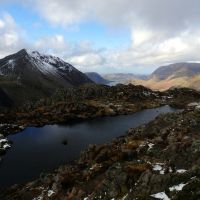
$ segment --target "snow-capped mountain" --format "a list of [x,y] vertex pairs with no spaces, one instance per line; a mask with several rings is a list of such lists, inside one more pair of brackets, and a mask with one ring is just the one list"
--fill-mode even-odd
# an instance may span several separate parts
[[45,55],[40,53],[36,51],[31,51],[23,49],[15,54],[6,57],[0,60],[0,88],[12,99],[13,99],[19,103],[20,101],[36,99],[43,97],[48,96],[52,94],[59,88],[72,86],[76,86],[87,83],[92,83],[92,81],[84,74],[75,68],[70,64],[57,57],[49,55]]
[[[67,78],[64,76],[68,75],[72,75],[76,73],[77,73],[82,77],[79,81],[84,83],[85,82],[91,82],[86,76],[71,65],[71,64],[67,63],[58,57],[47,55],[42,54],[36,51],[31,51],[24,49],[23,49],[17,53],[0,60],[0,76],[6,76],[13,75],[13,73],[17,72],[19,67],[22,69],[21,64],[26,64],[24,65],[31,64],[31,69],[34,70],[39,71],[43,74],[47,75],[47,76],[51,75],[56,76],[63,78]],[[73,82],[72,85],[74,85]],[[22,63],[19,62],[24,62]],[[76,79],[75,82],[77,81]]]

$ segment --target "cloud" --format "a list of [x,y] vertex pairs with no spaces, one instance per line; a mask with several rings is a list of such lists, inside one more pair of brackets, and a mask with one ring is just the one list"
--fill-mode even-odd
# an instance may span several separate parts
[[5,22],[2,20],[0,20],[0,29],[3,29],[5,26]]
[[0,15],[0,53],[0,57],[3,57],[9,54],[13,53],[19,49],[19,48],[23,48],[23,47],[25,43],[23,35],[23,33],[17,25],[13,18],[10,14],[6,13],[4,13]]
[[[32,43],[27,43],[21,34],[19,28],[14,20],[11,16],[7,16],[0,17],[0,41],[2,45],[0,48],[0,54],[11,52],[23,45],[45,52],[49,52],[62,57],[67,61],[72,63],[78,68],[87,71],[93,70],[100,71],[113,70],[113,72],[118,71],[130,71],[143,73],[144,68],[146,72],[166,63],[200,60],[198,53],[200,50],[200,14],[199,10],[200,4],[200,0],[168,0],[166,1],[156,0],[74,0],[15,0],[27,6],[27,9],[35,9],[36,12],[51,24],[57,26],[61,26],[65,28],[78,25],[85,22],[100,23],[105,26],[109,30],[117,31],[121,29],[129,31],[131,42],[124,48],[111,48],[109,49],[105,46],[97,48],[89,41],[81,41],[76,43],[68,41],[62,34],[56,34],[52,36],[45,36]],[[6,49],[5,53],[2,49]],[[9,0],[11,2],[15,1]]]
[[134,29],[133,31],[132,29],[132,38],[133,46],[139,46],[147,42],[148,41],[152,40],[154,37],[155,33],[154,33],[150,30],[140,29],[136,30],[138,29]]
[[76,25],[83,22],[92,21],[97,21],[104,25],[109,29],[116,29],[125,28],[129,30],[132,43],[124,49],[111,49],[109,50],[105,47],[104,51],[97,51],[90,46],[87,50],[79,45],[70,49],[73,55],[66,57],[78,65],[91,67],[93,66],[105,68],[107,66],[120,70],[128,69],[133,71],[134,65],[137,69],[138,66],[157,66],[164,63],[184,61],[194,59],[199,59],[197,53],[200,49],[198,46],[199,44],[199,38],[198,34],[200,30],[199,22],[200,18],[200,14],[199,10],[200,4],[200,0],[187,1],[189,0],[170,0],[166,1],[154,0],[149,1],[145,0],[100,0],[56,0],[42,0],[44,1],[36,0],[36,9],[47,21],[55,25],[59,25],[66,27]]
[[74,65],[77,66],[84,71],[89,71],[98,70],[97,68],[102,66],[104,63],[104,58],[99,54],[97,54],[92,52],[90,53],[85,54],[78,56],[74,56],[70,58],[69,59],[68,61]]
[[[192,2],[188,0],[170,0],[166,1],[154,0],[149,1],[145,0],[101,0],[102,1],[96,0],[56,0],[58,1],[50,0],[35,0],[36,8],[41,15],[50,22],[55,24],[59,24],[67,26],[72,24],[90,20],[97,20],[101,22],[110,26],[127,26],[130,28],[131,25],[138,26],[146,26],[151,29],[164,30],[174,30],[179,31],[184,29],[190,24],[194,25],[198,25],[200,15],[199,10],[200,4],[199,0],[193,0]],[[28,0],[29,3],[33,3],[33,1]]]
[[43,51],[43,52],[47,52],[55,54],[60,54],[61,57],[63,53],[69,49],[69,45],[66,41],[63,35],[60,35],[56,34],[58,35],[49,36],[40,38],[36,41],[35,42],[32,46],[33,49],[37,49]]

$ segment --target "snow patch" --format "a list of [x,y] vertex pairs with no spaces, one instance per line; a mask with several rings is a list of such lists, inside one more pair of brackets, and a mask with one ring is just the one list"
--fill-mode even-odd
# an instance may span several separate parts
[[152,149],[155,144],[152,143],[148,143],[148,148],[149,146],[148,151]]
[[181,174],[186,172],[188,170],[183,169],[179,169],[175,171],[178,173],[182,173]]
[[0,75],[5,76],[7,76],[10,72],[11,69],[13,71],[15,67],[15,60],[13,59],[9,59],[11,60],[8,60],[5,64],[1,66],[0,73]]
[[189,103],[188,106],[189,107],[194,107],[199,105],[199,103],[197,102],[191,102],[193,103]]
[[171,191],[181,191],[185,185],[187,185],[187,183],[185,184],[181,183],[181,184],[173,186],[168,189]]
[[200,109],[200,102],[193,102],[187,105],[189,109],[190,108]]
[[59,69],[65,71],[72,72],[74,69],[71,65],[65,62],[61,59],[58,57],[53,56],[49,55],[40,54],[39,52],[35,51],[30,51],[28,50],[27,52],[32,63],[43,73],[48,74],[46,73],[50,73],[54,75],[56,75],[57,74]]
[[5,150],[9,148],[10,148],[12,147],[8,144],[4,144],[6,145],[3,145],[3,147]]
[[155,163],[157,164],[153,165],[153,171],[159,171],[159,173],[163,175],[164,173],[164,168],[160,165],[163,165],[163,163]]
[[161,169],[160,174],[163,175],[165,174],[163,169],[162,171]]
[[155,144],[148,142],[143,142],[139,145],[139,149],[138,147],[137,151],[144,147],[148,146],[148,151],[152,149]]
[[145,147],[146,143],[142,143],[138,146],[142,148],[143,147]]
[[171,167],[169,167],[169,172],[172,173],[173,171]]
[[0,139],[0,143],[5,143],[9,141],[6,139]]
[[72,72],[73,71],[73,67],[71,65],[67,64],[64,64],[67,66],[60,66],[59,69],[64,70],[68,70],[68,72]]
[[32,199],[34,200],[43,200],[43,196],[39,196],[34,198]]
[[125,200],[128,195],[127,193],[124,197],[123,196],[121,200]]
[[162,166],[161,166],[157,164],[155,165],[154,165],[153,169],[154,171],[158,171],[162,170]]
[[55,193],[53,190],[52,190],[48,190],[47,194],[49,198],[50,197]]
[[159,193],[158,193],[150,195],[152,197],[163,200],[170,200],[170,198],[164,193],[166,192],[161,192]]
[[15,61],[12,59],[8,61],[8,64],[9,68],[13,70],[15,66]]
[[48,195],[46,196],[51,197],[55,192],[52,190],[48,190],[48,192],[46,188],[45,190],[42,186],[41,189],[43,189],[42,193],[37,197],[36,197],[31,200],[43,200],[45,198],[46,200],[46,197],[44,196]]
[[200,105],[199,105],[194,108],[199,109],[200,109]]
[[146,96],[150,96],[151,94],[151,92],[147,91],[143,91],[143,95]]

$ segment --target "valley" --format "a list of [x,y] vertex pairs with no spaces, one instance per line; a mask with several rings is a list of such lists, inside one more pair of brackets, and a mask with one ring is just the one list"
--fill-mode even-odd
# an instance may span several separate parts
[[169,65],[160,67],[157,69],[144,80],[145,79],[136,78],[132,78],[126,81],[126,83],[132,83],[138,85],[142,85],[146,87],[150,88],[153,90],[157,90],[164,91],[175,87],[179,88],[183,87],[190,88],[198,90],[200,90],[200,64],[198,63],[176,63]]

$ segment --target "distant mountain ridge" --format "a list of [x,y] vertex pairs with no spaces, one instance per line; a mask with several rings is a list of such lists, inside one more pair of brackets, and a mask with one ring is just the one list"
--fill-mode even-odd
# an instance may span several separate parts
[[23,49],[18,52],[12,55],[6,57],[0,60],[0,88],[7,96],[9,98],[16,104],[20,104],[27,100],[38,100],[39,98],[46,97],[53,94],[57,89],[62,88],[73,86],[78,86],[82,84],[89,83],[94,83],[87,76],[75,68],[70,64],[57,57],[53,56],[47,55],[42,54],[36,51],[30,51]]
[[140,84],[155,90],[166,90],[172,87],[185,87],[192,88],[198,90],[200,90],[200,63],[193,63],[181,62],[183,63],[179,63],[171,64],[166,66],[162,66],[156,69],[146,80],[136,79],[129,81],[134,84]]
[[98,84],[107,84],[111,81],[109,81],[105,79],[99,74],[95,72],[88,72],[84,73],[86,74],[88,78],[89,78],[94,82]]
[[132,79],[146,79],[146,76],[144,75],[139,75],[131,73],[113,73],[111,74],[102,74],[102,76],[104,79],[118,83],[122,83],[123,84]]
[[157,69],[151,74],[150,78],[157,78],[161,80],[169,78],[177,78],[185,76],[190,77],[200,73],[200,63],[174,63],[176,64],[171,64],[166,66],[162,66]]

